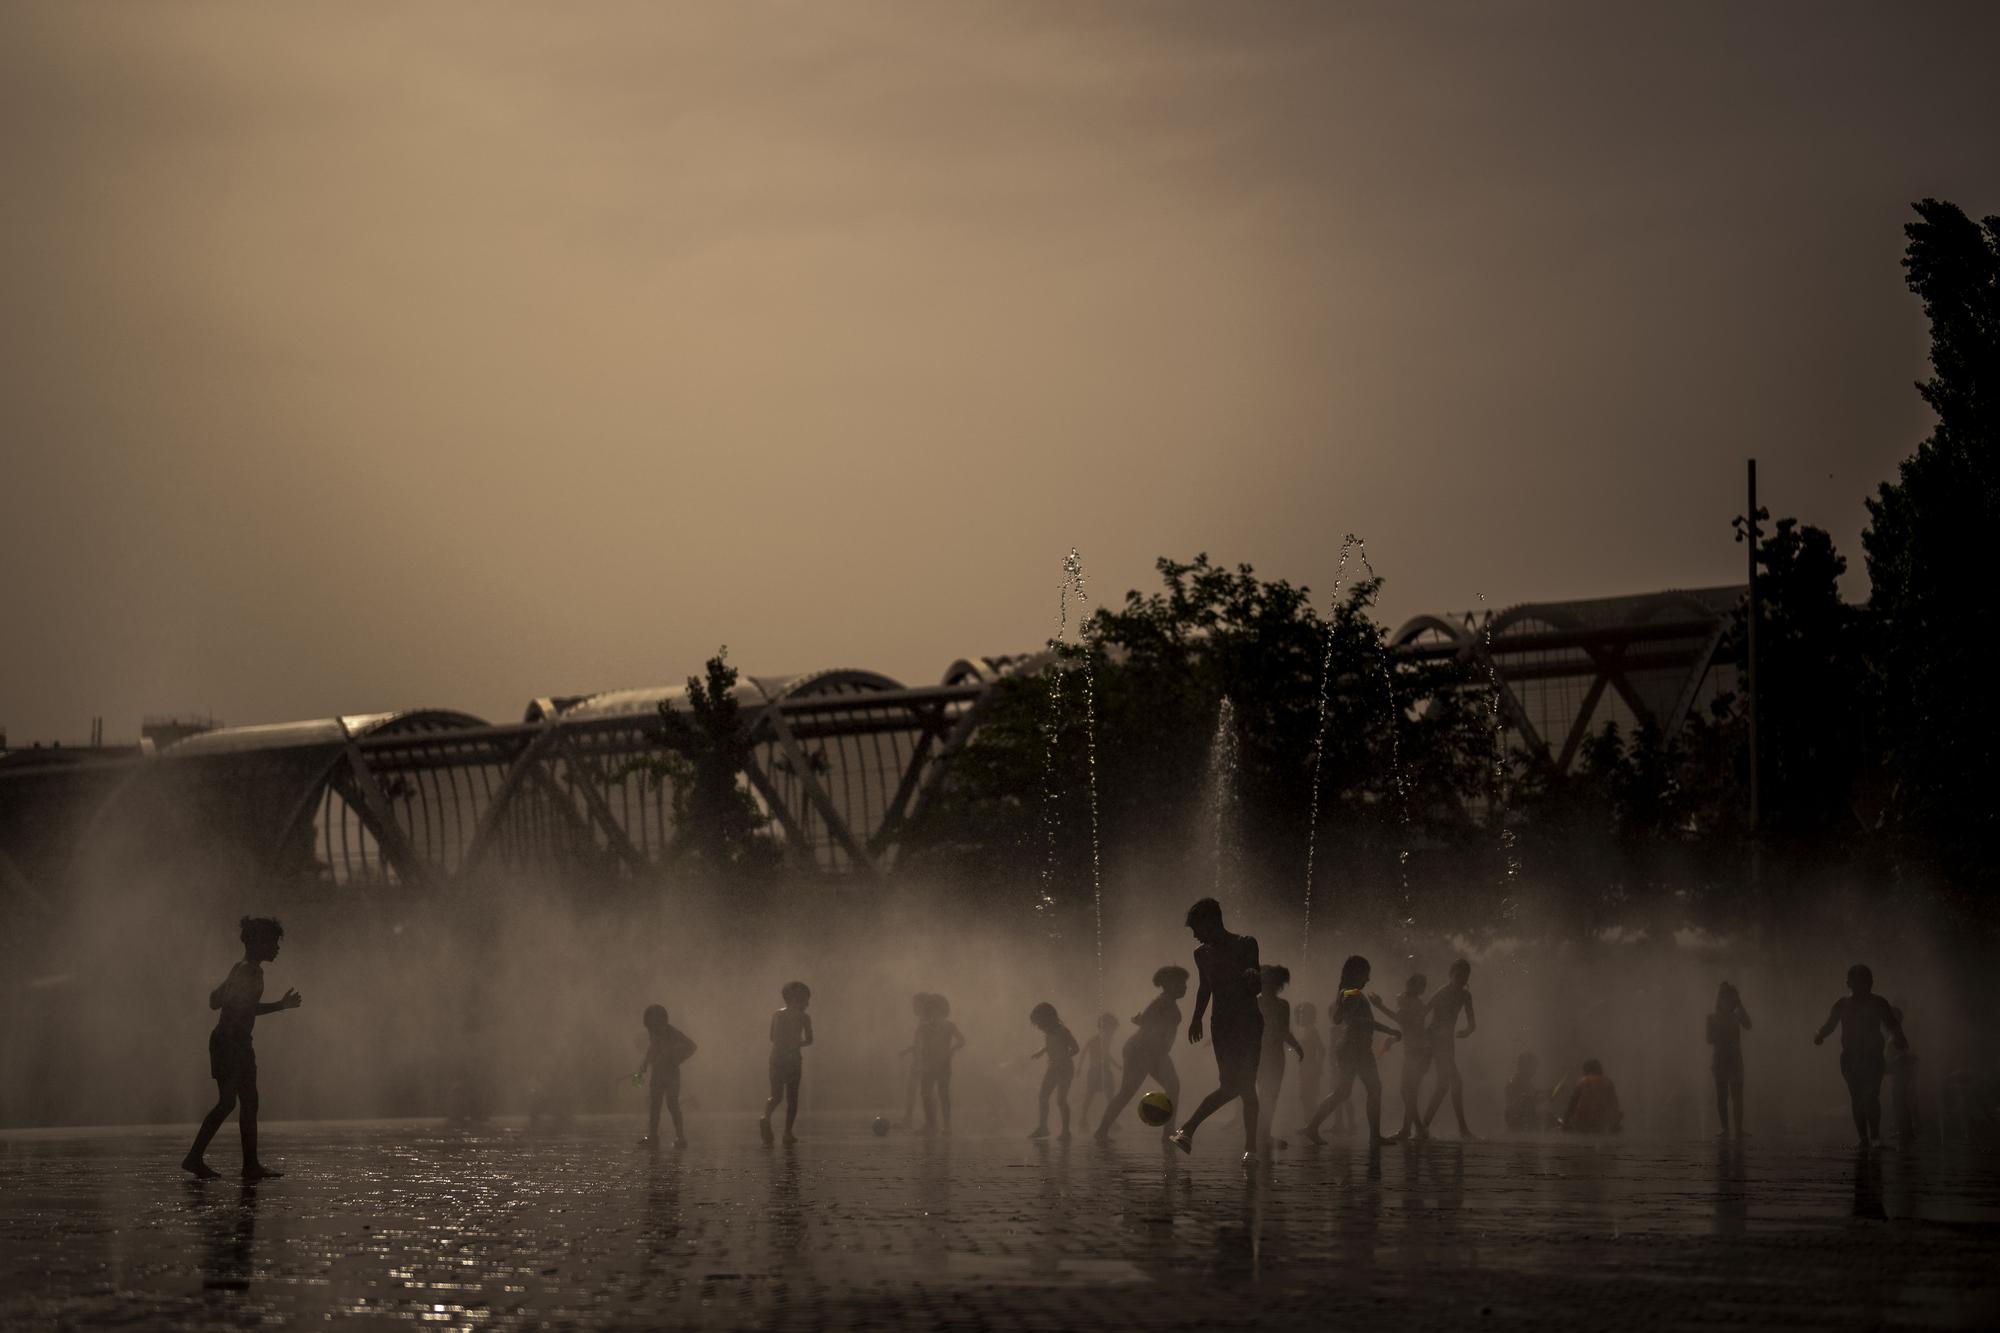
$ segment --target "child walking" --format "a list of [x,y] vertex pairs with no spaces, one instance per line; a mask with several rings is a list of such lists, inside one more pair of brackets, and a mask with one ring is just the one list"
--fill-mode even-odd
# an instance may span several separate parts
[[1342,1030],[1337,1044],[1338,1070],[1333,1090],[1312,1115],[1303,1131],[1303,1137],[1316,1145],[1324,1142],[1317,1130],[1322,1121],[1347,1100],[1356,1079],[1363,1083],[1370,1138],[1373,1145],[1395,1142],[1381,1134],[1381,1087],[1372,1040],[1377,1031],[1397,1038],[1403,1034],[1376,1021],[1365,990],[1372,972],[1367,958],[1355,954],[1343,963],[1334,1023]]
[[1711,1064],[1719,1126],[1716,1138],[1730,1137],[1732,1102],[1734,1109],[1734,1132],[1737,1139],[1744,1137],[1743,1122],[1744,1071],[1741,1034],[1753,1025],[1734,984],[1724,981],[1719,988],[1715,1011],[1706,1018],[1706,1039],[1711,1048]]
[[1070,1030],[1062,1024],[1054,1005],[1042,1001],[1031,1010],[1029,1022],[1044,1035],[1044,1047],[1028,1058],[1048,1058],[1038,1097],[1038,1125],[1027,1137],[1040,1140],[1049,1136],[1048,1113],[1051,1094],[1055,1097],[1061,1117],[1060,1139],[1067,1140],[1071,1137],[1071,1109],[1069,1103],[1069,1090],[1075,1074],[1075,1058],[1080,1048]]
[[788,1145],[798,1142],[794,1133],[803,1065],[802,1050],[814,1043],[813,1027],[807,1009],[811,996],[810,988],[803,982],[791,981],[781,989],[782,1007],[775,1012],[770,1023],[771,1054],[769,1060],[770,1093],[759,1127],[761,1139],[767,1147],[775,1141],[770,1118],[782,1100],[786,1108],[783,1142]]
[[211,1075],[218,1085],[218,1101],[204,1119],[181,1167],[203,1180],[219,1175],[204,1162],[205,1150],[231,1111],[240,1105],[239,1125],[242,1153],[242,1178],[248,1182],[284,1174],[262,1164],[258,1151],[259,1094],[252,1031],[256,1017],[298,1007],[303,1002],[296,989],[289,989],[279,1001],[263,1004],[264,980],[262,964],[276,959],[284,929],[276,919],[245,917],[238,924],[245,955],[209,996],[209,1006],[220,1013],[209,1039]]
[[1086,1073],[1086,1093],[1080,1115],[1082,1122],[1089,1125],[1094,1100],[1101,1098],[1108,1100],[1115,1086],[1120,1062],[1111,1055],[1111,1043],[1120,1023],[1112,1013],[1104,1013],[1097,1018],[1095,1034],[1085,1044],[1082,1057]]
[[1286,1070],[1285,1055],[1287,1046],[1303,1060],[1306,1052],[1291,1030],[1291,1004],[1280,997],[1290,978],[1289,968],[1270,963],[1261,967],[1261,992],[1257,1001],[1264,1020],[1257,1079],[1259,1118],[1259,1141],[1268,1156],[1274,1143],[1273,1122],[1280,1108],[1280,1098]]
[[[1133,1018],[1137,1030],[1126,1040],[1123,1050],[1123,1077],[1117,1092],[1109,1100],[1093,1137],[1100,1143],[1107,1143],[1116,1118],[1135,1097],[1148,1076],[1154,1079],[1177,1108],[1181,1089],[1171,1054],[1173,1043],[1179,1031],[1182,1015],[1178,1002],[1187,994],[1189,971],[1174,964],[1157,969],[1151,978],[1159,993],[1144,1011]],[[1170,1137],[1175,1123],[1171,1114],[1161,1128],[1163,1141]]]
[[925,1119],[924,1135],[937,1133],[941,1115],[943,1132],[950,1134],[952,1113],[951,1096],[952,1056],[967,1043],[961,1032],[950,1020],[950,1003],[941,993],[926,996],[925,1018],[918,1024],[915,1040],[919,1084]]
[[697,1050],[696,1043],[668,1022],[668,1013],[664,1006],[652,1003],[644,1011],[641,1019],[648,1036],[647,1053],[633,1077],[635,1083],[650,1070],[647,1133],[640,1141],[642,1145],[657,1145],[662,1104],[666,1105],[675,1133],[674,1146],[683,1149],[686,1145],[680,1095],[680,1067]]
[[1423,997],[1428,979],[1420,972],[1409,977],[1405,988],[1394,1005],[1386,1005],[1376,996],[1369,997],[1376,1006],[1390,1013],[1400,1026],[1402,1034],[1401,1097],[1404,1110],[1403,1122],[1396,1137],[1428,1137],[1421,1106],[1421,1082],[1431,1063],[1430,1048],[1426,1031],[1427,1006]]

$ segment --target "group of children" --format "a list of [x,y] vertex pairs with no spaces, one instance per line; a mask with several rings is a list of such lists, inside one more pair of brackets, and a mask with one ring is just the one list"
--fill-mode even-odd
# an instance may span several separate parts
[[[1062,1139],[1071,1136],[1070,1090],[1080,1058],[1086,1070],[1085,1119],[1100,1095],[1106,1102],[1093,1136],[1102,1143],[1149,1079],[1165,1094],[1162,1141],[1190,1153],[1198,1126],[1232,1100],[1241,1102],[1247,1163],[1274,1145],[1271,1120],[1280,1102],[1288,1052],[1299,1060],[1303,1137],[1318,1145],[1321,1125],[1344,1111],[1357,1081],[1363,1087],[1370,1142],[1384,1144],[1424,1136],[1448,1096],[1462,1137],[1470,1139],[1454,1045],[1477,1029],[1467,960],[1452,963],[1449,983],[1426,1001],[1426,977],[1413,974],[1393,1005],[1367,990],[1371,964],[1358,954],[1346,960],[1328,1017],[1337,1034],[1328,1050],[1319,1039],[1314,1006],[1284,1001],[1289,969],[1260,962],[1256,939],[1227,932],[1217,900],[1203,898],[1188,913],[1200,986],[1187,1039],[1200,1043],[1207,1014],[1219,1086],[1176,1128],[1180,1081],[1171,1056],[1191,973],[1176,964],[1159,968],[1151,978],[1156,991],[1114,1059],[1110,1048],[1120,1025],[1112,1014],[1101,1014],[1090,1042],[1080,1045],[1051,1003],[1038,1003],[1028,1015],[1044,1044],[1028,1058],[1045,1060],[1032,1139],[1050,1136],[1049,1103],[1056,1105]],[[280,1175],[258,1158],[256,1061],[250,1037],[255,1018],[302,1004],[295,990],[264,1004],[262,964],[276,959],[284,928],[273,919],[245,917],[239,925],[245,955],[208,999],[220,1016],[209,1040],[210,1066],[219,1094],[181,1166],[201,1178],[213,1178],[204,1151],[230,1112],[240,1106],[244,1177],[252,1180]],[[1849,994],[1837,1001],[1813,1042],[1841,1030],[1841,1067],[1862,1149],[1880,1141],[1886,1031],[1906,1072],[1912,1060],[1898,1010],[1873,992],[1872,972],[1860,964],[1848,971]],[[921,1098],[926,1134],[951,1129],[951,1059],[966,1043],[943,996],[921,992],[912,1000],[917,1022],[909,1056],[905,1123]],[[814,1043],[809,986],[793,980],[770,1022],[769,1093],[758,1128],[765,1145],[775,1143],[772,1116],[785,1106],[783,1142],[794,1144],[804,1050]],[[680,1100],[680,1068],[698,1049],[657,1003],[644,1009],[647,1053],[632,1078],[636,1085],[650,1072],[646,1144],[657,1144],[662,1106],[670,1115],[677,1147],[686,1143]],[[1706,1026],[1722,1134],[1743,1134],[1743,1033],[1753,1025],[1734,985],[1724,982]],[[1587,1060],[1557,1126],[1583,1133],[1617,1133],[1623,1120],[1615,1088],[1595,1058]],[[1507,1124],[1514,1129],[1540,1128],[1541,1103],[1534,1056],[1525,1054],[1507,1091]],[[1402,1043],[1403,1122],[1396,1136],[1382,1135],[1378,1056]],[[1428,1107],[1418,1114],[1425,1075],[1434,1079]],[[1333,1078],[1326,1097],[1319,1097],[1322,1059]]]

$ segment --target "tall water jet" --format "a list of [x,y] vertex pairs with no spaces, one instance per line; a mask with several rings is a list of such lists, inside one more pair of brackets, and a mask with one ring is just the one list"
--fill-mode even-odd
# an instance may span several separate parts
[[1321,795],[1321,775],[1329,718],[1330,677],[1340,592],[1344,582],[1344,572],[1354,541],[1352,534],[1343,537],[1330,604],[1330,613],[1326,625],[1318,691],[1318,717],[1311,783],[1304,902],[1304,917],[1300,958],[1302,964],[1309,956],[1317,837]]
[[[1100,1008],[1103,971],[1103,926],[1095,713],[1094,630],[1084,609],[1088,601],[1083,564],[1078,550],[1072,547],[1065,559],[1059,591],[1057,631],[1047,644],[1053,658],[1049,672],[1049,693],[1043,728],[1044,758],[1043,827],[1047,852],[1036,905],[1052,940],[1060,937],[1055,890],[1060,819],[1057,756],[1064,710],[1064,684],[1070,658],[1080,658],[1085,732],[1094,939]],[[1078,643],[1070,643],[1069,627],[1072,598],[1077,605]]]
[[[1376,640],[1378,674],[1383,688],[1383,701],[1390,753],[1390,769],[1398,823],[1397,865],[1399,880],[1399,923],[1407,945],[1407,936],[1414,923],[1408,868],[1410,856],[1410,818],[1407,784],[1400,760],[1400,732],[1403,719],[1396,697],[1394,676],[1386,637],[1378,633]],[[1353,534],[1348,536],[1356,545],[1367,579],[1378,591],[1371,594],[1371,603],[1379,593],[1380,580],[1369,559],[1364,541]]]
[[1492,651],[1492,615],[1482,592],[1478,597],[1484,614],[1482,639],[1488,686],[1489,729],[1491,734],[1493,783],[1492,814],[1500,833],[1499,840],[1502,858],[1503,884],[1502,915],[1511,917],[1517,905],[1515,899],[1518,862],[1515,854],[1516,836],[1507,823],[1507,795],[1508,767],[1505,748],[1501,685]]
[[1238,776],[1240,748],[1233,701],[1225,694],[1219,704],[1216,727],[1210,746],[1204,778],[1204,800],[1211,846],[1212,894],[1220,898],[1234,863],[1234,819],[1238,795]]

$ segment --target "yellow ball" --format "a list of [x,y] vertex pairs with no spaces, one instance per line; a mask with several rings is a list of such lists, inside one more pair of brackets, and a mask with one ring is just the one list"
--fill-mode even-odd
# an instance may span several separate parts
[[1137,1105],[1137,1115],[1148,1126],[1157,1127],[1165,1125],[1172,1118],[1174,1107],[1173,1102],[1163,1091],[1151,1091],[1142,1096]]

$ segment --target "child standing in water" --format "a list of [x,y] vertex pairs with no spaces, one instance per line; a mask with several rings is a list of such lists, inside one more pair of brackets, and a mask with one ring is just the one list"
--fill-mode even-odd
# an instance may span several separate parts
[[919,992],[912,997],[912,1007],[917,1026],[917,1035],[913,1036],[911,1045],[903,1049],[899,1054],[907,1061],[905,1113],[902,1122],[902,1127],[907,1129],[915,1124],[915,1108],[919,1092],[919,1069],[916,1055],[919,1041],[930,998],[929,993]]
[[1280,997],[1291,976],[1287,967],[1273,964],[1261,967],[1261,992],[1257,1001],[1264,1020],[1257,1084],[1261,1123],[1259,1141],[1267,1154],[1275,1143],[1273,1122],[1278,1112],[1285,1073],[1285,1053],[1287,1046],[1303,1060],[1306,1052],[1291,1030],[1291,1004]]
[[1826,1022],[1813,1038],[1815,1046],[1821,1044],[1837,1025],[1841,1031],[1840,1069],[1850,1092],[1851,1111],[1858,1136],[1857,1148],[1865,1151],[1880,1139],[1881,1114],[1880,1087],[1886,1071],[1883,1034],[1886,1028],[1899,1051],[1909,1047],[1899,1019],[1887,1001],[1873,992],[1872,971],[1864,964],[1856,964],[1847,971],[1850,994],[1835,1001]]
[[680,1066],[696,1052],[696,1043],[668,1022],[668,1013],[664,1006],[652,1003],[645,1010],[641,1019],[648,1035],[648,1052],[633,1077],[635,1083],[650,1069],[652,1075],[649,1086],[647,1133],[640,1143],[650,1146],[657,1145],[661,1107],[664,1101],[675,1131],[675,1146],[684,1148],[686,1144],[680,1098]]
[[966,1042],[959,1030],[949,1019],[950,1007],[948,999],[940,994],[926,996],[926,1013],[916,1032],[916,1055],[919,1083],[925,1118],[924,1133],[930,1135],[937,1132],[941,1111],[943,1131],[949,1135],[951,1128],[951,1088],[952,1057]]
[[1338,1072],[1332,1091],[1311,1116],[1302,1135],[1315,1145],[1324,1143],[1317,1130],[1322,1121],[1347,1099],[1357,1078],[1364,1088],[1371,1144],[1384,1144],[1396,1141],[1381,1135],[1381,1086],[1372,1042],[1377,1031],[1397,1038],[1403,1034],[1376,1021],[1365,989],[1372,973],[1367,958],[1355,954],[1343,963],[1335,1021],[1341,1032],[1337,1042]]
[[1593,1057],[1582,1062],[1582,1076],[1574,1088],[1566,1110],[1559,1123],[1565,1131],[1596,1134],[1617,1133],[1622,1129],[1622,1114],[1614,1084],[1604,1073],[1602,1064]]
[[798,1142],[794,1132],[803,1064],[802,1050],[814,1043],[813,1027],[807,1009],[811,996],[810,988],[801,981],[791,981],[781,989],[782,1007],[774,1013],[770,1025],[771,1054],[769,1060],[770,1095],[760,1123],[760,1135],[766,1147],[773,1143],[771,1116],[782,1100],[786,1108],[784,1143],[790,1145]]
[[1731,1130],[1731,1108],[1733,1102],[1735,1138],[1744,1138],[1743,1122],[1744,1070],[1741,1041],[1742,1032],[1751,1028],[1751,1020],[1734,985],[1724,980],[1719,987],[1715,1011],[1706,1018],[1706,1039],[1711,1048],[1711,1062],[1719,1124],[1717,1138],[1729,1138]]
[[1300,1002],[1294,1006],[1295,1034],[1301,1054],[1299,1099],[1302,1121],[1311,1115],[1319,1101],[1325,1055],[1325,1049],[1317,1027],[1318,1008],[1310,1002]]
[[[1186,995],[1189,976],[1187,969],[1170,964],[1155,971],[1152,981],[1160,993],[1133,1021],[1137,1030],[1126,1041],[1123,1048],[1123,1078],[1117,1092],[1110,1098],[1093,1138],[1101,1144],[1108,1142],[1114,1120],[1132,1100],[1148,1077],[1155,1079],[1177,1110],[1181,1086],[1170,1053],[1182,1019],[1178,1001]],[[1172,1135],[1174,1122],[1171,1116],[1162,1127],[1163,1142]]]
[[1167,1138],[1185,1153],[1192,1153],[1193,1136],[1201,1124],[1230,1101],[1240,1098],[1245,1137],[1244,1165],[1255,1165],[1259,1110],[1257,1075],[1262,1043],[1263,1016],[1257,1002],[1262,983],[1257,940],[1227,931],[1219,901],[1205,897],[1190,907],[1185,923],[1199,942],[1194,954],[1200,986],[1187,1038],[1192,1045],[1203,1040],[1203,1016],[1213,1001],[1212,1039],[1220,1087],[1206,1097],[1182,1125]]
[[283,1175],[261,1163],[258,1151],[259,1094],[252,1031],[256,1017],[295,1008],[303,1002],[296,989],[289,989],[279,1001],[263,1004],[264,980],[262,964],[276,959],[284,929],[276,919],[243,917],[239,924],[244,956],[209,996],[209,1007],[220,1012],[209,1040],[211,1075],[218,1085],[218,1101],[204,1119],[181,1167],[203,1180],[219,1175],[204,1162],[205,1150],[231,1111],[240,1105],[239,1125],[242,1153],[242,1178],[249,1182]]
[[[1467,1124],[1463,1104],[1463,1082],[1455,1062],[1455,1038],[1469,1038],[1476,1030],[1476,1017],[1468,983],[1472,965],[1467,960],[1459,959],[1450,968],[1450,981],[1437,994],[1430,1004],[1425,1036],[1430,1062],[1437,1073],[1430,1105],[1422,1119],[1420,1130],[1425,1134],[1448,1093],[1450,1097],[1460,1137],[1468,1141],[1476,1138]],[[1462,1010],[1467,1026],[1457,1029],[1457,1017]]]
[[1069,1090],[1075,1074],[1075,1060],[1079,1047],[1072,1033],[1061,1021],[1053,1005],[1043,1001],[1030,1010],[1030,1023],[1044,1035],[1044,1046],[1028,1058],[1048,1058],[1038,1097],[1038,1127],[1027,1136],[1032,1139],[1048,1138],[1048,1112],[1051,1093],[1055,1097],[1061,1116],[1060,1139],[1067,1140],[1071,1137],[1071,1109],[1069,1103]]
[[1083,1059],[1086,1075],[1086,1093],[1080,1116],[1085,1124],[1090,1124],[1093,1101],[1099,1098],[1108,1100],[1116,1084],[1119,1063],[1111,1054],[1111,1043],[1119,1025],[1116,1015],[1105,1013],[1097,1018],[1095,1034],[1084,1046]]
[[1401,1095],[1404,1112],[1403,1121],[1396,1138],[1425,1137],[1426,1132],[1421,1111],[1421,1082],[1431,1063],[1426,1029],[1427,1009],[1423,996],[1428,979],[1419,972],[1409,977],[1404,991],[1393,1006],[1384,1004],[1378,996],[1369,997],[1374,1005],[1390,1013],[1400,1026],[1402,1035]]

